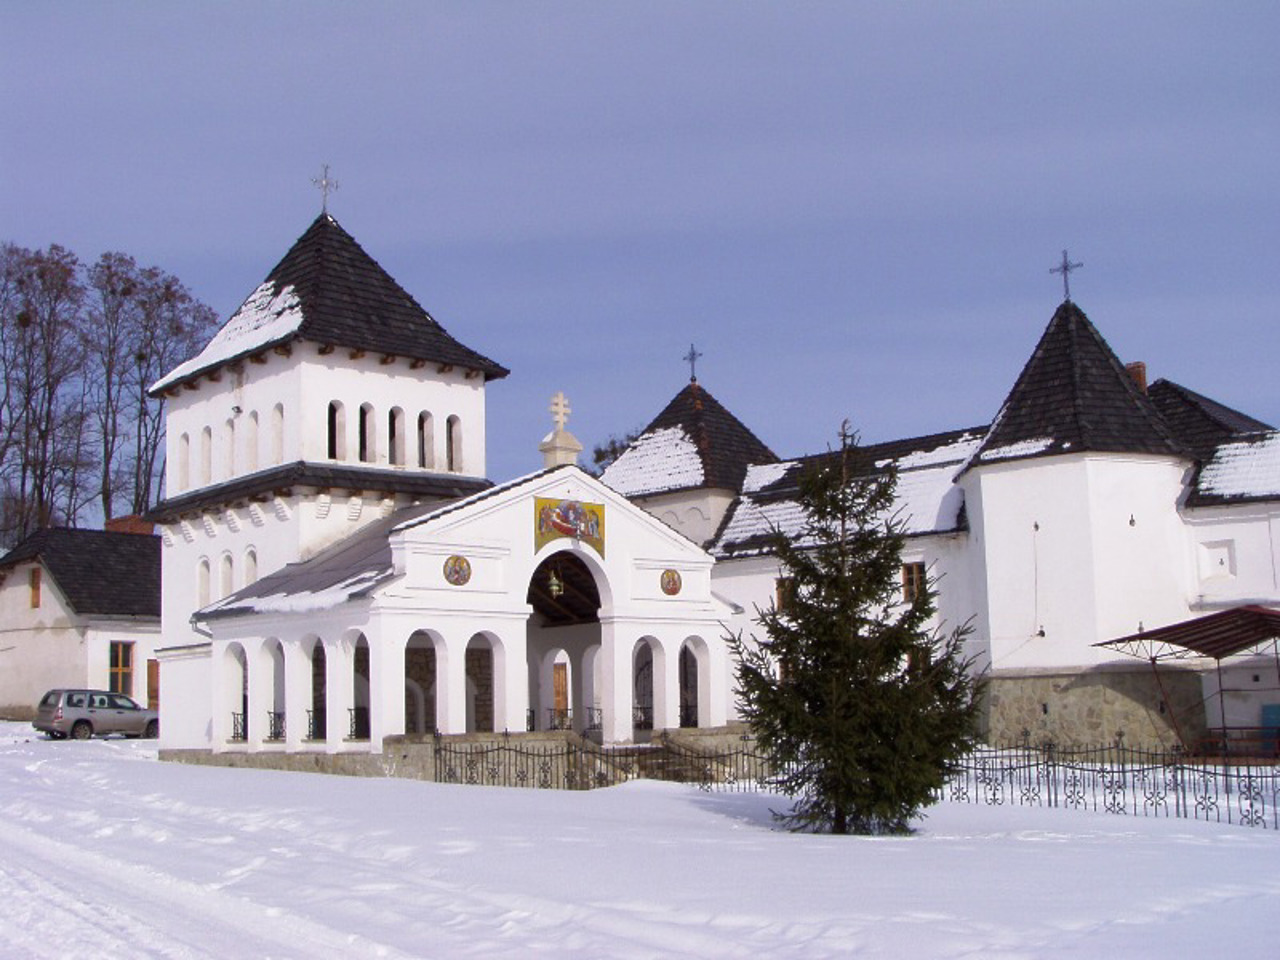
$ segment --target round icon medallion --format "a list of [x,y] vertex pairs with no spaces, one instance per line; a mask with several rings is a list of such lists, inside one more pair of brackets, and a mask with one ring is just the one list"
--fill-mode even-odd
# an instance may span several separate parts
[[445,561],[443,569],[445,580],[452,585],[461,586],[469,582],[471,575],[471,566],[467,558],[457,555],[452,555]]
[[680,573],[673,569],[667,569],[662,572],[660,582],[663,593],[669,596],[678,595],[682,588],[682,579]]

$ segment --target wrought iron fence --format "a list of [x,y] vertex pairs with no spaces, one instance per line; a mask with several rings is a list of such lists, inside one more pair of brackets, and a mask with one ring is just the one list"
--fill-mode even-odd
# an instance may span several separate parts
[[247,734],[246,717],[243,712],[232,712],[232,726],[230,739],[233,741],[243,741],[247,740]]
[[964,759],[941,793],[948,800],[991,805],[1031,806],[1094,811],[1121,815],[1185,818],[1280,829],[1280,767],[1267,762],[1193,758],[1179,752],[1150,752],[1117,745],[1067,751],[1048,744],[1041,746],[982,747]]
[[268,732],[267,739],[270,741],[280,741],[285,739],[285,713],[276,711],[268,711]]
[[[939,800],[1001,806],[1034,806],[1144,817],[1185,818],[1280,829],[1280,767],[1266,762],[1203,761],[1175,752],[1145,752],[1120,745],[1078,750],[1023,745],[999,748],[983,747],[963,759],[939,794]],[[642,778],[687,782],[708,791],[776,792],[778,768],[749,736],[732,745],[701,748],[672,743],[609,748],[578,740],[555,743],[530,743],[516,736],[481,742],[455,741],[437,737],[435,747],[436,780],[442,782],[553,789],[590,789]]]
[[307,738],[310,740],[325,740],[327,735],[326,722],[326,712],[323,710],[307,710],[308,730]]
[[348,739],[355,740],[368,740],[370,736],[370,713],[368,707],[353,707],[348,709],[349,725],[349,734]]

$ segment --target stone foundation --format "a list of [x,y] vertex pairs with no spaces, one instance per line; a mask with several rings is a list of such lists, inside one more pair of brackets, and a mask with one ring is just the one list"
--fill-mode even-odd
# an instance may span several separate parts
[[1186,746],[1194,746],[1204,734],[1206,729],[1200,673],[1193,670],[1161,666],[1158,682],[1149,665],[1137,667],[1103,668],[1074,671],[998,671],[987,679],[986,738],[992,744],[1051,741],[1062,748],[1097,746],[1121,740],[1127,747],[1165,749],[1179,745],[1179,731]]

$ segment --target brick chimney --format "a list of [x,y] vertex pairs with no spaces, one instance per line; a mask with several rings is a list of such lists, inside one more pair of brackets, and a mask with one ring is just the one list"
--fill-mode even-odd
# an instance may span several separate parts
[[1147,390],[1147,374],[1145,362],[1139,361],[1134,361],[1126,364],[1125,368],[1136,384],[1141,392],[1146,396]]
[[127,515],[106,520],[103,528],[108,532],[138,534],[152,535],[154,531],[154,525],[139,515]]

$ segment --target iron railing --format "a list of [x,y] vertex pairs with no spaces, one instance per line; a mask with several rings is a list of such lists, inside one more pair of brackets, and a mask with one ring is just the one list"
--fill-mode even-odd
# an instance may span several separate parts
[[698,725],[698,709],[697,704],[682,703],[680,706],[679,717],[679,724],[681,728],[696,728]]
[[246,715],[242,712],[232,712],[231,716],[232,720],[231,741],[247,741],[247,736]]
[[308,728],[307,739],[316,741],[325,740],[327,736],[326,714],[324,710],[307,710],[307,726]]
[[603,709],[593,707],[586,710],[587,715],[585,729],[587,731],[597,731],[602,729],[603,725]]
[[556,731],[572,730],[573,726],[573,715],[571,709],[551,708],[547,708],[548,721],[547,730]]
[[276,711],[269,711],[267,729],[268,729],[267,740],[272,741],[280,741],[285,739],[285,713]]
[[370,716],[368,707],[353,707],[348,709],[349,721],[349,731],[348,740],[368,740],[370,736]]
[[633,729],[638,730],[652,730],[654,722],[653,706],[645,706],[635,705],[632,710],[633,716]]

